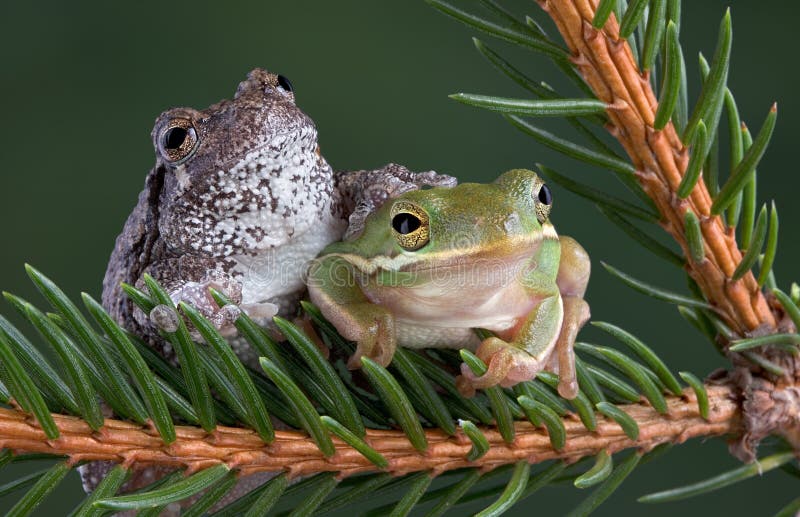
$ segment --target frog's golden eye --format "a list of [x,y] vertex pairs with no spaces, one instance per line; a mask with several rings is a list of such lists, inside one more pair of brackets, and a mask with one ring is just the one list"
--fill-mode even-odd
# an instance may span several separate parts
[[535,200],[535,206],[537,218],[541,224],[548,219],[553,200],[552,194],[549,188],[546,184],[537,181],[537,185],[534,186]]
[[159,150],[164,159],[174,164],[179,163],[190,156],[197,146],[198,140],[197,133],[192,123],[192,121],[186,118],[175,118],[168,121],[164,126],[160,133],[158,140]]
[[430,238],[429,218],[426,212],[421,208],[413,203],[403,202],[398,202],[393,205],[391,212],[391,221],[392,233],[400,246],[407,251],[414,251],[420,249],[428,243]]

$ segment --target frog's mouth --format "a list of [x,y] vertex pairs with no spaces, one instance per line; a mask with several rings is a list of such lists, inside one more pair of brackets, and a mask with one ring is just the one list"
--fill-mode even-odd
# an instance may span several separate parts
[[492,245],[481,245],[453,250],[423,253],[417,252],[405,252],[394,255],[381,255],[370,258],[365,258],[358,255],[345,253],[334,253],[327,256],[336,256],[343,259],[352,265],[362,274],[373,278],[379,285],[412,287],[431,282],[443,282],[456,279],[463,281],[467,279],[507,278],[531,267],[529,263],[531,257],[536,251],[542,241],[542,235],[537,236],[523,236]]

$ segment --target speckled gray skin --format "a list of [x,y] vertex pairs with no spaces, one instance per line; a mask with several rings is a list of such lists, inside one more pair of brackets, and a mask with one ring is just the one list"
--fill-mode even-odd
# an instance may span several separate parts
[[[157,119],[152,135],[157,156],[156,164],[147,177],[145,187],[114,248],[103,284],[103,304],[116,320],[148,340],[163,356],[173,359],[171,347],[158,337],[154,323],[159,314],[143,315],[121,291],[120,282],[142,285],[142,274],[149,273],[159,281],[176,301],[186,301],[197,307],[228,335],[232,334],[236,312],[219,309],[208,294],[208,286],[223,291],[253,318],[265,324],[276,314],[291,315],[304,289],[302,275],[306,262],[316,256],[324,246],[343,237],[350,216],[356,229],[365,216],[389,197],[424,185],[454,185],[454,178],[430,172],[415,174],[395,164],[371,171],[334,172],[319,152],[314,122],[295,105],[293,93],[280,85],[279,77],[257,68],[240,84],[233,100],[224,100],[202,111],[185,108],[169,109]],[[197,143],[178,161],[167,145],[169,130],[176,125],[194,128]],[[243,341],[232,340],[238,356],[255,366],[255,356]]]
[[[216,306],[208,293],[209,286],[223,292],[259,323],[268,325],[274,315],[292,316],[304,291],[303,274],[306,266],[327,244],[341,239],[351,222],[350,234],[358,233],[367,214],[395,195],[424,186],[454,186],[455,178],[431,172],[416,174],[394,163],[380,169],[335,173],[320,153],[314,122],[295,105],[294,94],[284,78],[256,68],[239,86],[233,100],[224,100],[202,111],[178,107],[159,115],[152,133],[157,162],[146,178],[145,186],[114,247],[103,284],[103,305],[118,322],[144,339],[165,358],[175,361],[172,347],[159,337],[156,324],[169,327],[170,315],[163,307],[146,316],[122,293],[120,282],[142,286],[143,273],[149,273],[164,286],[175,302],[186,301],[201,310],[230,340],[235,352],[245,362],[257,368],[257,357],[244,340],[234,338],[236,312]],[[93,488],[108,470],[108,464],[94,463],[80,469],[86,490]],[[133,482],[140,486],[157,471],[149,468]],[[169,132],[177,126],[183,139]]]

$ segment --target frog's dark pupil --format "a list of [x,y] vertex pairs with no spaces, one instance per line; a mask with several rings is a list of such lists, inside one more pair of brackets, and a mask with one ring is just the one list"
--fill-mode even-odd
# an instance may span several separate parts
[[186,138],[187,134],[187,129],[180,127],[174,127],[168,130],[164,138],[164,147],[171,150],[178,149],[182,145]]
[[538,194],[539,201],[545,205],[550,205],[552,202],[552,195],[550,190],[546,185],[542,185],[542,186]]
[[289,92],[293,91],[293,88],[291,83],[288,78],[282,75],[278,75],[278,85],[286,91]]
[[421,223],[420,219],[412,214],[408,213],[399,213],[392,220],[392,225],[395,231],[396,231],[400,234],[405,235],[414,231],[420,227]]

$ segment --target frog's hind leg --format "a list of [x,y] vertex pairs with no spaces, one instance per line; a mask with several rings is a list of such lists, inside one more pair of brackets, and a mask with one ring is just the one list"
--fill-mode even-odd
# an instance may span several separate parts
[[575,368],[575,360],[573,346],[579,331],[590,317],[590,311],[588,303],[583,299],[588,284],[590,273],[590,261],[587,253],[573,238],[566,236],[560,236],[561,246],[561,259],[557,279],[557,284],[562,297],[564,312],[564,317],[560,334],[556,344],[558,371],[560,379],[558,390],[561,396],[568,399],[574,398],[578,391],[578,386]]

